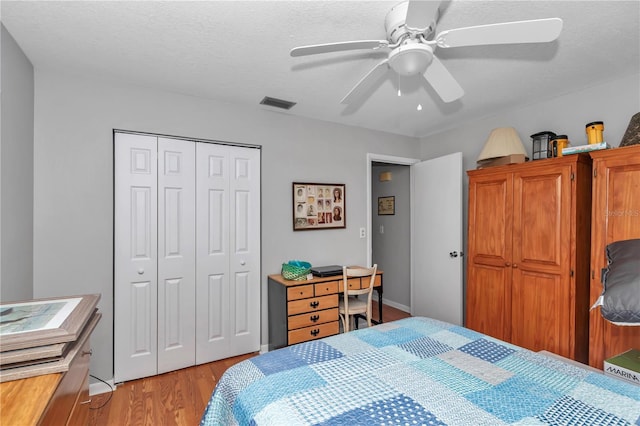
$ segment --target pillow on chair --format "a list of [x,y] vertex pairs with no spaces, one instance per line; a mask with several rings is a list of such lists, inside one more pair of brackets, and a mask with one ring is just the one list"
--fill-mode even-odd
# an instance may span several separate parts
[[607,320],[618,325],[635,325],[640,326],[640,239],[618,241],[610,244],[605,248],[609,266],[602,271],[602,279],[604,290],[597,304],[601,304],[601,314]]

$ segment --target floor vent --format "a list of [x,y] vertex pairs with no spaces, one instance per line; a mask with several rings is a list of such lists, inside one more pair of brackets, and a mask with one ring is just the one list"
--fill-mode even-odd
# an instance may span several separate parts
[[284,100],[265,96],[260,102],[261,105],[265,105],[274,107],[288,110],[292,108],[297,103],[293,102]]

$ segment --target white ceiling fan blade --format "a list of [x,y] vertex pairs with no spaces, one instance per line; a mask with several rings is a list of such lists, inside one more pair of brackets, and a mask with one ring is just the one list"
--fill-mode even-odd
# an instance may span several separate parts
[[469,27],[447,30],[438,34],[436,38],[437,45],[444,48],[451,47],[474,46],[481,45],[526,43],[549,42],[555,40],[560,34],[564,22],[559,18],[544,19],[512,22]]
[[405,24],[408,29],[412,30],[416,30],[419,32],[424,32],[437,18],[438,9],[442,1],[422,0],[410,0],[408,6]]
[[350,91],[341,101],[342,104],[349,104],[356,100],[367,93],[374,83],[388,71],[388,60],[386,59],[379,63],[364,76]]
[[290,55],[294,57],[332,52],[362,49],[376,49],[388,47],[389,42],[385,40],[362,40],[360,41],[353,41],[330,43],[297,47],[290,50]]
[[432,62],[425,72],[424,77],[442,99],[446,103],[452,102],[460,98],[464,95],[464,91],[454,78],[438,58],[434,56]]

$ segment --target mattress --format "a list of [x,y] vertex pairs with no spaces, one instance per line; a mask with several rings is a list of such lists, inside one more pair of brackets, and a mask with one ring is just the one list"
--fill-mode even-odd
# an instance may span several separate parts
[[220,379],[203,414],[201,425],[346,425],[395,424],[456,425],[640,425],[640,387],[537,353],[504,342],[462,327],[423,317],[412,317],[276,350],[241,362],[229,368]]

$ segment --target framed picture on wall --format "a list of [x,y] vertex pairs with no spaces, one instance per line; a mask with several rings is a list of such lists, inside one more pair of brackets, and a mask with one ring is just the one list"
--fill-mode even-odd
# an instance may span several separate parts
[[292,186],[293,194],[293,231],[341,228],[346,228],[346,217],[345,184],[319,183],[313,183],[293,182]]
[[385,197],[378,197],[378,215],[395,215],[395,196],[387,196]]

